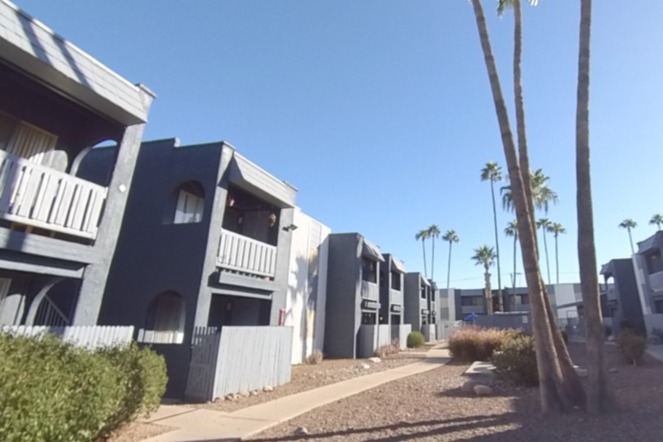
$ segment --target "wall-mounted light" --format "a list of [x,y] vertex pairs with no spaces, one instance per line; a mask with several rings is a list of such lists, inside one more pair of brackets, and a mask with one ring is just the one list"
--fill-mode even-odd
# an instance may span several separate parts
[[299,227],[294,224],[290,224],[290,225],[284,227],[281,229],[287,232],[293,231],[297,229]]

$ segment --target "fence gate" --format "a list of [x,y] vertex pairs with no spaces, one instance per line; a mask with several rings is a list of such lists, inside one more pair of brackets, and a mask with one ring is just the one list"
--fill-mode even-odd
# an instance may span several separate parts
[[211,327],[196,327],[193,334],[191,358],[187,380],[187,384],[185,394],[185,399],[190,401],[201,402],[209,400],[213,395],[217,364],[220,336],[218,329]]

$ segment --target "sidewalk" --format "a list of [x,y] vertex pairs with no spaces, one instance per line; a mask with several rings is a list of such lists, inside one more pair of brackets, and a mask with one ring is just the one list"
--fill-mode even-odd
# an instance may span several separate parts
[[218,442],[242,440],[319,407],[379,386],[385,383],[431,370],[446,364],[450,359],[447,350],[441,348],[443,344],[437,344],[426,353],[426,359],[416,363],[372,374],[361,376],[341,382],[277,399],[230,413],[202,409],[198,409],[177,405],[164,405],[146,421],[177,428],[175,430],[147,439],[146,442],[191,442],[214,441]]
[[663,362],[663,345],[648,345],[646,349],[646,352],[652,357],[658,360],[659,361]]

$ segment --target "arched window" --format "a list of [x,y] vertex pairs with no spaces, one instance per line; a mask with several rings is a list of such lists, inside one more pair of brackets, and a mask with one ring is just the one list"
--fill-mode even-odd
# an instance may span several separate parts
[[183,299],[179,294],[172,292],[166,292],[157,296],[152,302],[148,311],[146,329],[139,331],[138,342],[168,344],[180,344],[183,342],[185,321],[185,305]]
[[174,207],[175,209],[171,219],[173,224],[178,224],[197,223],[202,221],[204,210],[204,190],[200,183],[194,181],[190,181],[183,184],[176,189],[173,196],[175,201]]

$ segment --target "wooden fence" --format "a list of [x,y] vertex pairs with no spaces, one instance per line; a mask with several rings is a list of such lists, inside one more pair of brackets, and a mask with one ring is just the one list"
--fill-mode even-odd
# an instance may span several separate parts
[[194,342],[185,396],[188,401],[207,401],[233,393],[246,393],[269,386],[274,387],[288,383],[291,378],[292,327],[272,326],[224,326],[219,333],[210,334],[213,328],[197,329],[194,333]]
[[107,346],[120,346],[130,344],[133,338],[134,326],[68,326],[64,327],[52,326],[0,326],[0,333],[9,333],[20,336],[36,336],[48,333],[59,337],[64,341],[79,347],[83,347],[92,349]]

